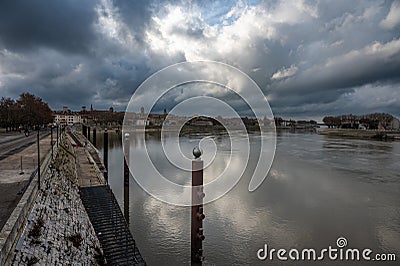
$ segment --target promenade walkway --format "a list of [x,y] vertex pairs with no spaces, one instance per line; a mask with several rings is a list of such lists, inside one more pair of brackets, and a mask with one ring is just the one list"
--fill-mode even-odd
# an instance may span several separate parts
[[78,133],[70,133],[69,137],[75,147],[76,161],[78,176],[78,181],[80,188],[81,199],[99,240],[106,259],[109,265],[146,265],[130,232],[128,226],[117,201],[113,193],[104,178],[103,174],[105,167],[100,158],[97,149],[87,142],[85,137]]
[[[37,145],[35,143],[18,152],[0,160],[0,229],[2,228],[18,203],[22,195],[23,190],[32,174],[37,169]],[[51,149],[50,136],[40,140],[40,148],[41,162]],[[21,175],[21,160],[22,162],[22,168],[23,172]]]

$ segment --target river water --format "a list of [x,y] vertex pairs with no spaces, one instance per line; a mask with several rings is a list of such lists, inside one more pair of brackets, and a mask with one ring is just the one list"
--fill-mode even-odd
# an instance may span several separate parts
[[[336,240],[340,237],[346,237],[349,248],[370,249],[375,253],[395,253],[399,262],[400,247],[400,142],[389,142],[335,138],[309,133],[279,132],[277,136],[277,147],[274,161],[267,178],[255,192],[248,192],[251,170],[257,159],[256,155],[251,154],[248,168],[236,186],[222,198],[205,205],[204,233],[206,238],[203,243],[204,257],[204,265],[304,265],[304,262],[283,261],[262,261],[257,258],[257,251],[266,244],[271,248],[297,249],[312,248],[320,250],[329,246],[336,247]],[[190,265],[190,223],[191,211],[190,207],[177,207],[160,201],[149,195],[131,178],[129,192],[130,229],[148,265]],[[123,157],[121,141],[121,134],[111,134],[109,145],[109,182],[122,209],[124,205],[123,184]],[[151,158],[160,172],[174,176],[183,183],[189,184],[191,175],[178,170],[166,161],[162,153],[160,136],[147,134],[146,145],[150,152]],[[226,154],[223,149],[217,155],[213,163],[204,172],[205,182],[224,168]],[[131,136],[131,163],[137,152],[141,152],[145,149],[144,140],[137,136]],[[315,264],[344,265],[359,265],[364,263],[345,261],[333,261],[326,259]],[[182,147],[190,148],[196,145],[197,137],[181,137],[180,142]],[[258,134],[250,135],[250,142],[252,153],[257,154]],[[215,140],[222,147],[226,146],[226,137],[220,136]],[[240,150],[235,150],[232,156],[240,161],[242,155]],[[102,144],[102,136],[97,135],[97,143]],[[397,265],[387,261],[384,265]],[[146,175],[146,168],[141,173]],[[103,152],[100,144],[98,149]],[[163,140],[168,143],[169,139]]]

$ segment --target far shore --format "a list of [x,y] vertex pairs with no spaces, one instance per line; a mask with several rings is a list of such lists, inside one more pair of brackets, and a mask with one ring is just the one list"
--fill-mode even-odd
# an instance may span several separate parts
[[353,138],[362,139],[388,140],[400,140],[400,131],[382,130],[373,130],[353,129],[331,128],[327,128],[316,132],[318,133],[316,134],[337,137]]

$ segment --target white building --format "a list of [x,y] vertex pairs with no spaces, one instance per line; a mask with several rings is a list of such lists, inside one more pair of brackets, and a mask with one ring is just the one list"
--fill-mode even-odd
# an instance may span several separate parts
[[62,111],[56,112],[55,111],[54,118],[54,122],[59,125],[64,125],[71,126],[75,124],[79,124],[82,123],[82,119],[81,115],[75,112],[71,112],[66,106],[64,106]]
[[71,126],[75,124],[80,124],[82,121],[82,119],[80,115],[76,114],[55,114],[55,117],[54,122],[59,125],[66,125]]
[[147,119],[143,118],[138,118],[135,122],[135,126],[147,126],[149,125],[149,121]]

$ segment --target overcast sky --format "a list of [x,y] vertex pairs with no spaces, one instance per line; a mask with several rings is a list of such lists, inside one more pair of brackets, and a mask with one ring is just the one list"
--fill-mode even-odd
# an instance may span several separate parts
[[275,115],[303,118],[318,118],[327,114],[388,112],[400,118],[400,1],[258,1],[146,1],[98,0],[28,1],[4,0],[0,3],[0,96],[17,98],[20,93],[27,91],[43,98],[54,109],[61,109],[64,104],[73,109],[92,105],[97,109],[113,107],[117,110],[124,110],[133,92],[144,80],[157,71],[173,63],[203,59],[221,61],[235,66],[250,76],[261,88],[268,100]]

